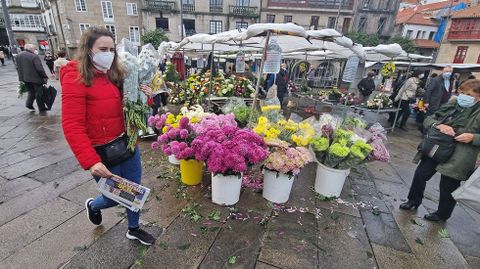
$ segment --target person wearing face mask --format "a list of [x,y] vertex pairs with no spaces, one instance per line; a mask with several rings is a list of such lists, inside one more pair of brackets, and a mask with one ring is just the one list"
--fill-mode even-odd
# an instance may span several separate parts
[[454,152],[450,159],[445,162],[439,163],[430,157],[417,154],[416,159],[420,161],[415,172],[408,196],[408,201],[400,205],[401,209],[408,210],[417,209],[420,205],[422,201],[427,181],[437,172],[441,173],[440,190],[440,196],[438,210],[432,213],[425,215],[425,219],[432,221],[444,221],[450,218],[456,203],[451,194],[454,191],[460,186],[461,182],[467,180],[474,171],[477,158],[480,151],[480,102],[480,80],[469,80],[460,86],[458,97],[444,105],[434,114],[425,119],[424,124],[424,128],[436,128],[442,133],[454,137],[456,142]]
[[[123,141],[128,141],[125,135],[125,129],[122,100],[122,86],[126,73],[118,58],[112,33],[104,27],[91,27],[82,34],[76,58],[61,69],[62,101],[62,126],[66,139],[82,168],[89,170],[97,182],[102,178],[111,178],[114,174],[140,185],[142,170],[139,148],[137,146],[132,154],[121,155],[120,162],[115,164],[107,157],[100,156],[108,156],[108,145]],[[102,221],[102,214],[101,210],[117,206],[116,202],[100,194],[96,199],[90,198],[85,201],[86,211],[90,222],[96,225],[100,225]],[[126,234],[127,239],[138,240],[145,245],[152,245],[155,241],[154,237],[139,227],[140,212],[135,212],[127,209],[128,230]],[[126,149],[126,143],[122,143],[123,148]],[[106,151],[107,154],[100,154]]]
[[280,105],[283,106],[283,102],[285,97],[286,94],[287,96],[287,84],[289,79],[288,77],[287,64],[282,62],[280,72],[275,76],[275,83],[277,86],[277,96],[280,102]]
[[28,94],[26,102],[26,106],[29,110],[34,111],[33,103],[36,99],[37,106],[40,112],[46,111],[47,109],[44,102],[42,98],[43,94],[43,90],[42,85],[48,81],[48,77],[43,67],[40,57],[35,53],[36,49],[35,45],[31,44],[25,44],[25,50],[20,53],[16,56],[17,71],[19,79],[19,81],[24,82],[27,90]]
[[430,115],[434,114],[440,107],[442,104],[447,103],[451,96],[452,91],[454,84],[452,80],[452,74],[453,68],[450,66],[446,66],[443,70],[442,74],[436,77],[430,81],[426,88],[424,99],[424,105],[427,110],[427,114]]

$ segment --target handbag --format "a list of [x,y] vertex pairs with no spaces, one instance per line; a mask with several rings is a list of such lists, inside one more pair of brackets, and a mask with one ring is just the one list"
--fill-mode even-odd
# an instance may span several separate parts
[[43,100],[47,109],[47,110],[51,110],[57,94],[57,90],[52,86],[51,85],[49,86],[43,85]]
[[[455,150],[456,144],[454,137],[440,132],[437,128],[431,126],[428,130],[422,141],[418,147],[418,150],[423,154],[421,155],[426,156],[440,163],[446,162],[450,159],[453,154]],[[445,123],[446,119],[453,115],[457,111],[455,109],[450,113],[442,120],[438,123],[440,124]]]
[[452,193],[453,198],[458,202],[475,211],[480,214],[480,168],[477,168],[474,172],[464,184]]
[[134,154],[135,153],[128,149],[128,145],[129,139],[126,133],[124,133],[112,141],[102,145],[94,146],[95,150],[100,157],[103,163],[108,167],[112,167],[117,165],[133,157]]

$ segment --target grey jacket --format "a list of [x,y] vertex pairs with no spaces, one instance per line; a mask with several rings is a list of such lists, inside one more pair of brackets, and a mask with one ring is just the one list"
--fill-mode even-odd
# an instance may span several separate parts
[[442,104],[448,102],[453,84],[454,83],[450,83],[450,88],[449,86],[448,93],[445,88],[444,79],[442,75],[438,75],[437,77],[433,78],[427,86],[424,98],[424,103],[429,105],[428,109],[432,112],[438,110]]
[[47,82],[48,77],[43,67],[41,60],[39,56],[31,52],[27,51],[23,51],[16,56],[17,70],[19,78],[19,81],[31,83],[42,84]]

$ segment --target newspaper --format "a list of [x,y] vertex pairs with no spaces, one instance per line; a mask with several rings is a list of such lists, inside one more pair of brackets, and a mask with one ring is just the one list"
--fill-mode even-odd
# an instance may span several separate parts
[[97,187],[102,194],[134,212],[138,212],[143,206],[147,198],[150,193],[150,189],[146,187],[127,180],[119,177],[114,177],[106,179],[102,177],[97,184]]

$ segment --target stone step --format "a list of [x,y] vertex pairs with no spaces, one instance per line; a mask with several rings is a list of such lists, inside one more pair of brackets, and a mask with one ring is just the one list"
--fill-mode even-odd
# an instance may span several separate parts
[[81,211],[83,207],[60,198],[57,198],[52,201],[45,204],[0,227],[0,234],[2,234],[2,239],[0,242],[0,261],[13,254],[14,253],[63,223]]
[[15,179],[6,181],[0,184],[0,202],[4,202],[24,193],[34,189],[42,185],[42,183],[27,177],[20,177]]
[[91,175],[84,171],[77,171],[65,177],[58,181],[53,181],[45,184],[22,195],[7,201],[0,205],[0,216],[3,216],[0,220],[0,226],[21,215],[54,199],[60,195],[78,186],[87,181],[91,180]]
[[85,211],[81,211],[75,216],[49,232],[1,262],[4,268],[16,269],[35,268],[59,268],[77,254],[90,246],[107,231],[113,226],[119,222],[121,218],[117,216],[115,210],[103,210],[103,223],[99,226],[95,226],[90,223],[86,215]]
[[412,253],[408,253],[401,251],[396,250],[391,248],[379,245],[373,243],[372,245],[374,256],[380,269],[421,269],[426,267],[420,266],[416,258]]

